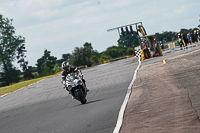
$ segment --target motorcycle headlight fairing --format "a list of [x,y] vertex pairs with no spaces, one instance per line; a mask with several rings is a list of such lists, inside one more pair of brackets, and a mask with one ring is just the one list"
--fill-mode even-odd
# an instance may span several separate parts
[[68,85],[68,90],[71,91],[72,87],[72,85]]

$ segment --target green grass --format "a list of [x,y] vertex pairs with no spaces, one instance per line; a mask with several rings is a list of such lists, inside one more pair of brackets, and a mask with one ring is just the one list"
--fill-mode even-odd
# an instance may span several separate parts
[[58,73],[56,73],[56,74],[43,77],[37,78],[38,79],[33,79],[25,81],[24,81],[17,83],[7,86],[3,87],[0,87],[0,96],[4,95],[5,94],[13,92],[29,85],[37,82],[43,79],[51,78],[51,77],[60,75],[62,73],[60,72]]

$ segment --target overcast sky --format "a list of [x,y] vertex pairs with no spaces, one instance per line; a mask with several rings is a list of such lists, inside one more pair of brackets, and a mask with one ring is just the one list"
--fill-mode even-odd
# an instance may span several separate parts
[[117,41],[119,37],[117,29],[116,31],[107,32],[107,30],[113,28],[138,22],[142,22],[147,34],[155,34],[156,32],[171,31],[179,32],[181,28],[194,28],[199,25],[200,5],[200,0],[0,0],[0,12],[5,18],[14,19],[13,24],[16,30],[16,34],[25,37],[26,41],[25,45],[27,51],[26,55],[30,65],[34,67],[38,59],[42,57],[45,49],[51,51],[51,55],[56,57],[61,60],[62,54],[68,53],[72,53],[75,47],[81,47],[86,42],[92,43],[93,49],[99,52],[105,51],[107,47],[117,45]]

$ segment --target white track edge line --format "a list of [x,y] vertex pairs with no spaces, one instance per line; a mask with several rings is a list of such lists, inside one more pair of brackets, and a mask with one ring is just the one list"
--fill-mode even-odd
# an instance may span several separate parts
[[113,132],[114,133],[119,133],[122,125],[124,113],[125,113],[125,109],[128,102],[128,100],[130,96],[132,88],[132,86],[136,78],[136,76],[137,72],[140,67],[141,64],[140,57],[138,59],[139,65],[138,65],[136,70],[135,70],[133,78],[128,88],[127,93],[125,97],[124,101],[121,107],[118,117],[117,123],[115,128]]

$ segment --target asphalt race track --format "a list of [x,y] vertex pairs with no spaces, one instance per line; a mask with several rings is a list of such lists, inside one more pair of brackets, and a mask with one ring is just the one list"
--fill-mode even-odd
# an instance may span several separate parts
[[59,76],[43,80],[37,83],[5,96],[0,98],[0,133],[106,133],[104,132],[112,133],[116,125],[117,120],[120,109],[125,97],[129,85],[133,77],[134,72],[138,64],[137,58],[132,57],[118,61],[105,64],[97,66],[82,70],[87,86],[90,91],[87,97],[87,104],[83,105],[78,101],[71,98],[67,91],[63,89],[60,81],[62,76]]

